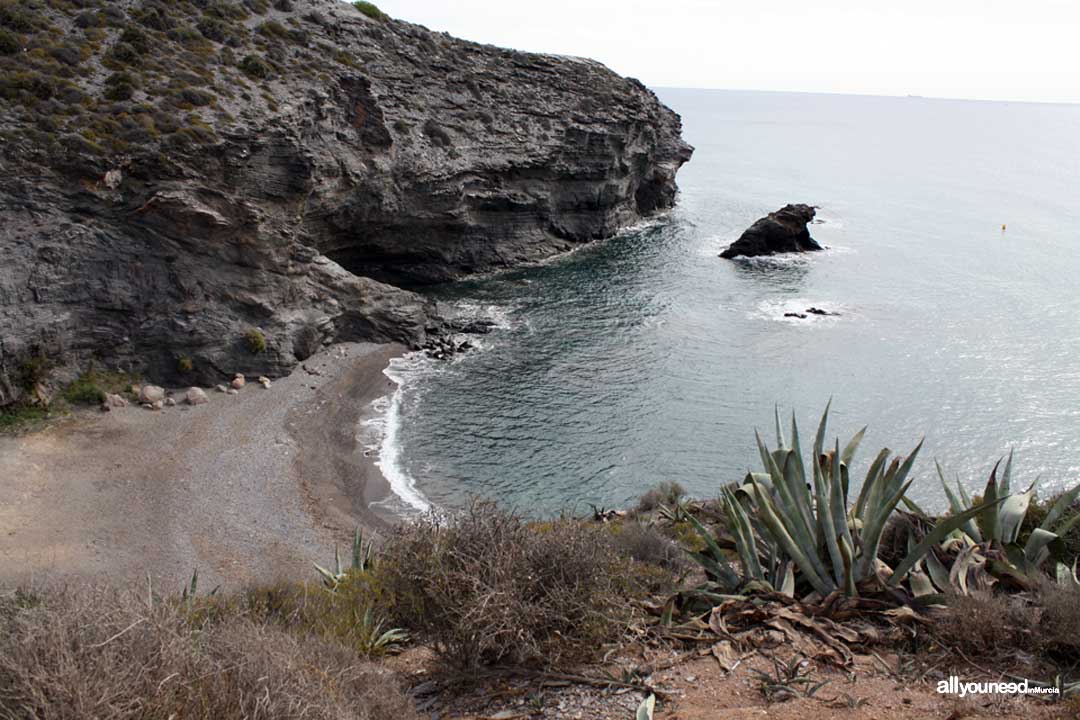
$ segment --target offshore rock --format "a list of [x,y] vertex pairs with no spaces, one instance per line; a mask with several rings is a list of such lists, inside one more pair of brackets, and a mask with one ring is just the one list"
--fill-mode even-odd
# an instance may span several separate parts
[[783,253],[791,253],[821,250],[823,248],[810,236],[807,226],[815,217],[815,207],[803,204],[790,204],[758,220],[719,256],[729,259],[739,256],[750,257]]
[[[20,367],[30,358],[47,357],[56,374],[70,377],[93,362],[136,373],[163,384],[219,384],[239,372],[279,377],[329,343],[353,340],[396,341],[416,349],[450,330],[418,287],[541,258],[605,236],[674,204],[676,172],[693,151],[681,138],[681,120],[642,85],[585,59],[518,52],[466,42],[404,22],[375,20],[337,0],[297,0],[291,3],[173,3],[156,0],[117,0],[93,15],[93,32],[83,30],[78,3],[17,4],[26,19],[20,41],[29,51],[0,57],[0,77],[25,78],[7,88],[0,109],[0,208],[0,405],[21,396]],[[265,333],[266,349],[253,354],[244,339],[253,326]],[[196,372],[182,375],[176,358],[192,358]]]

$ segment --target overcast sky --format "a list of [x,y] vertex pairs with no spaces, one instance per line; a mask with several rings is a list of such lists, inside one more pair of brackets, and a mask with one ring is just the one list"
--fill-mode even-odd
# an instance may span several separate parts
[[464,38],[513,48],[587,56],[600,60],[621,74],[637,77],[650,86],[783,90],[990,99],[1080,102],[1080,0],[891,0],[742,0],[735,2],[696,0],[532,0],[376,0],[386,13]]

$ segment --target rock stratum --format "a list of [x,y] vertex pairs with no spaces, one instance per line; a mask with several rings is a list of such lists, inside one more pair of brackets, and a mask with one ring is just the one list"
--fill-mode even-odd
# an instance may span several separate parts
[[612,233],[674,204],[676,172],[693,151],[681,138],[681,120],[645,87],[590,60],[520,52],[467,42],[331,0],[131,0],[0,1],[0,207],[0,406],[24,393],[26,363],[48,363],[60,377],[96,364],[136,372],[164,383],[219,382],[237,372],[278,376],[328,343],[353,340],[395,341],[417,348],[446,328],[421,287],[545,257]]
[[806,204],[790,204],[754,222],[739,238],[720,254],[721,258],[729,259],[741,256],[746,257],[764,256],[785,253],[793,253],[815,251],[824,249],[811,237],[807,225],[814,220],[816,212],[814,207]]

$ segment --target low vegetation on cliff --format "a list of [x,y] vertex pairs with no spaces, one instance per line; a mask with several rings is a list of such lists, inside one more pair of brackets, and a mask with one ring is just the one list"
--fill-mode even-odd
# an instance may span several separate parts
[[[1011,459],[992,471],[982,496],[968,499],[961,484],[948,514],[933,517],[908,499],[918,448],[904,458],[877,454],[853,503],[848,503],[849,475],[862,435],[826,450],[824,416],[804,466],[797,424],[786,435],[777,421],[776,450],[758,442],[765,472],[723,487],[717,500],[690,500],[679,486],[664,482],[628,512],[599,510],[587,518],[529,519],[480,501],[450,516],[430,516],[395,528],[377,544],[356,533],[349,562],[318,565],[311,581],[283,581],[225,593],[198,588],[197,575],[179,598],[96,589],[19,590],[0,599],[0,718],[63,717],[306,717],[409,718],[415,710],[385,659],[418,647],[430,652],[428,685],[452,696],[487,678],[510,676],[637,691],[645,700],[665,692],[652,677],[658,667],[625,663],[628,655],[674,649],[673,664],[697,657],[704,643],[727,674],[749,657],[774,663],[755,666],[762,699],[768,703],[823,698],[818,671],[852,672],[858,655],[894,654],[902,667],[889,673],[914,682],[990,666],[1057,689],[1054,699],[1074,704],[1080,685],[1072,674],[1080,656],[1080,590],[1073,551],[1080,539],[1080,488],[1037,503],[1034,486],[1014,492]],[[612,657],[622,658],[621,675],[611,669]]]

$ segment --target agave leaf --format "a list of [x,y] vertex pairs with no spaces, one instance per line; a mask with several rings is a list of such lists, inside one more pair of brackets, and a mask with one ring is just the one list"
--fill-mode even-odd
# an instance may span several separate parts
[[722,492],[722,499],[725,512],[731,523],[737,551],[745,575],[752,579],[764,580],[764,574],[760,565],[757,548],[752,529],[743,506],[726,487]]
[[804,552],[803,547],[813,548],[813,545],[807,546],[801,546],[794,540],[777,515],[771,498],[763,494],[759,487],[757,495],[761,502],[757,505],[764,523],[779,546],[794,560],[813,587],[823,595],[828,595],[835,587],[827,577],[815,555],[808,555]]
[[938,558],[932,547],[925,556],[927,570],[931,580],[939,591],[944,592],[949,589],[949,572]]
[[902,503],[906,506],[909,511],[925,520],[929,520],[930,516],[914,501],[909,498],[905,495],[902,499]]
[[354,532],[352,552],[352,569],[359,571],[362,569],[363,561],[362,557],[364,549],[362,530],[358,526]]
[[779,592],[784,595],[790,597],[794,597],[795,586],[794,571],[794,566],[790,561],[786,561],[782,567],[781,580],[779,584]]
[[786,450],[787,449],[779,418],[778,406],[774,404],[774,417],[776,437],[776,442],[778,449]]
[[890,496],[883,501],[876,515],[872,517],[860,535],[862,546],[862,553],[856,566],[856,575],[861,578],[870,573],[877,558],[881,539],[885,526],[900,500],[911,485],[913,480],[903,485]]
[[[1068,491],[1059,495],[1048,511],[1046,516],[1040,526],[1040,528],[1048,530],[1054,530],[1053,526],[1058,519],[1072,504],[1080,493],[1080,484],[1077,485]],[[1060,535],[1059,531],[1055,530]]]
[[831,405],[831,397],[822,415],[816,434],[813,448],[814,456],[819,458],[822,453],[827,424],[828,415]]
[[314,562],[313,564],[316,570],[324,579],[326,583],[329,587],[333,587],[337,585],[339,581],[339,577],[340,573],[336,574]]
[[983,497],[985,510],[977,516],[980,530],[984,539],[989,540],[1000,540],[998,525],[998,511],[997,506],[986,507],[985,503],[994,502],[999,498],[997,491],[998,487],[996,477],[1001,460],[999,459],[992,471],[986,486]]
[[917,570],[910,573],[910,582],[912,593],[916,597],[923,597],[938,593],[927,574],[919,570]]
[[1004,496],[1005,500],[998,509],[998,530],[1001,542],[1007,545],[1015,542],[1034,493],[1034,484],[1025,492]]
[[651,694],[643,700],[638,707],[636,713],[635,720],[653,720],[656,698],[655,700],[655,695]]
[[841,459],[841,463],[845,465],[850,465],[851,461],[861,442],[868,428],[865,426],[854,435],[845,447],[842,454],[837,454]]
[[997,491],[998,497],[1004,497],[1011,494],[1011,476],[1013,456],[1013,451],[1010,450],[1001,478],[998,484]]
[[[937,460],[935,460],[935,467],[943,488],[947,496],[952,514],[956,515],[971,507],[971,501],[958,477],[956,482],[960,497],[953,493]],[[964,532],[976,542],[982,542],[982,535],[975,521],[971,520],[963,526]]]
[[986,502],[956,515],[942,519],[896,567],[887,582],[888,586],[895,587],[901,582],[917,561],[927,554],[931,548],[938,544],[949,534],[962,526],[966,521],[989,508],[994,508],[998,501],[992,503]]
[[[694,552],[690,553],[701,564],[711,571],[716,578],[726,584],[728,588],[738,587],[739,581],[738,575],[719,560],[724,557],[722,551],[709,531],[694,515],[688,513],[687,518],[695,530],[705,543],[712,556]],[[702,562],[706,559],[710,562]]]
[[[838,533],[831,504],[834,487],[838,491],[839,480],[838,475],[839,463],[834,460],[832,467],[832,478],[826,476],[824,469],[820,468],[819,459],[815,458],[816,471],[814,479],[817,498],[817,516],[823,527],[823,534],[833,571],[833,576],[838,586],[843,586],[845,577],[844,568],[845,564],[842,556],[837,538]],[[839,456],[839,445],[836,441],[836,455]]]
[[882,471],[891,451],[887,448],[883,448],[879,453],[871,465],[864,481],[852,515],[861,520],[865,520],[865,510],[870,494],[872,494],[875,484],[881,481]]

